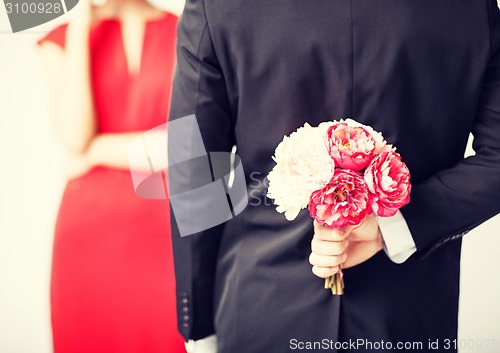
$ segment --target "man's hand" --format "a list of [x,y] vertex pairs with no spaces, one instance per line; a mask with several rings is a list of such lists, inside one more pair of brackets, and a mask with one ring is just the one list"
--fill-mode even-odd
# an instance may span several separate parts
[[321,225],[314,221],[314,229],[315,233],[311,245],[312,251],[309,260],[313,266],[312,270],[318,277],[325,278],[329,277],[338,272],[340,264],[344,268],[352,267],[364,262],[373,256],[379,251],[383,249],[383,239],[379,229],[377,219],[373,216],[368,216],[363,222],[358,225],[332,229]]
[[383,249],[384,244],[381,232],[380,231],[377,218],[373,216],[367,216],[363,222],[356,226],[350,228],[347,238],[349,245],[346,250],[347,258],[342,267],[345,268],[353,267],[366,261]]

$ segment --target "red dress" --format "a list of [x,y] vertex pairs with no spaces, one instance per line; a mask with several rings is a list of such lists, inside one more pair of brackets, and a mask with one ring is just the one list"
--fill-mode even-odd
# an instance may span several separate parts
[[[55,353],[168,353],[185,352],[183,341],[177,331],[173,261],[169,225],[169,203],[165,200],[148,200],[139,198],[134,192],[130,171],[96,167],[83,176],[68,182],[62,198],[55,231],[51,287],[52,322]],[[146,130],[165,123],[168,111],[175,56],[176,16],[167,14],[146,23],[140,73],[129,75],[121,33],[121,22],[115,19],[103,20],[93,27],[90,34],[91,72],[94,101],[99,133],[117,133]],[[64,47],[66,24],[56,28],[39,42],[50,41]]]

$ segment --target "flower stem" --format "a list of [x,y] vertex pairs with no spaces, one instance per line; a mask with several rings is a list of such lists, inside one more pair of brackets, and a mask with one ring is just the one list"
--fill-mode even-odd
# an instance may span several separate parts
[[325,289],[331,289],[333,295],[343,295],[344,293],[344,284],[343,275],[341,271],[342,270],[338,270],[340,271],[331,276],[327,278],[325,278]]

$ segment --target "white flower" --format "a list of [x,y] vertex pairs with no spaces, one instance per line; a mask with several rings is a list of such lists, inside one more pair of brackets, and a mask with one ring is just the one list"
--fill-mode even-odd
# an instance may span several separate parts
[[287,220],[294,220],[300,211],[308,205],[311,194],[315,191],[324,187],[333,176],[335,165],[333,160],[328,153],[326,133],[331,123],[323,123],[318,127],[312,127],[307,123],[289,136],[285,136],[283,140],[277,147],[273,159],[277,164],[268,175],[269,185],[267,196],[277,205],[276,210],[280,213],[284,213]]

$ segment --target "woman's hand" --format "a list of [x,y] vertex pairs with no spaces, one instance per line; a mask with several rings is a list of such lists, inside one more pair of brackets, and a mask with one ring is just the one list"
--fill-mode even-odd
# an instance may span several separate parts
[[90,0],[80,0],[76,6],[71,12],[69,21],[70,27],[77,27],[78,30],[84,30],[88,31],[92,23],[94,15],[94,8]]
[[368,216],[359,225],[340,228],[329,228],[321,225],[314,221],[314,229],[315,233],[311,243],[311,247],[312,251],[309,260],[310,264],[313,265],[312,271],[319,277],[326,278],[338,272],[340,264],[344,268],[353,267],[366,261],[377,253],[383,249],[383,239],[379,229],[376,217],[372,216]]
[[68,153],[67,157],[66,166],[66,175],[69,180],[75,179],[80,177],[84,175],[91,170],[94,166],[90,159],[86,153]]

